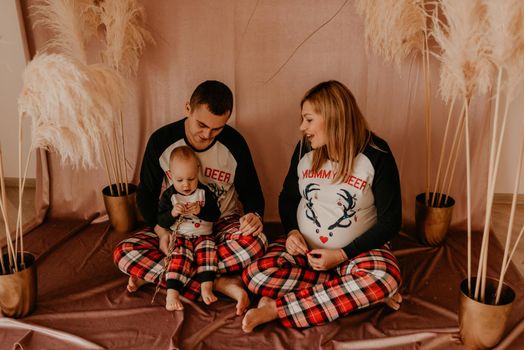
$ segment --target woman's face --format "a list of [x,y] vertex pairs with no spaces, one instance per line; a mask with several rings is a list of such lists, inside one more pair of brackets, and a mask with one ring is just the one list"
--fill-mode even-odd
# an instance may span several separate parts
[[324,116],[316,113],[311,103],[307,100],[303,103],[302,110],[302,122],[300,126],[300,131],[303,132],[306,137],[309,141],[313,150],[327,144],[327,138],[325,124],[325,120]]

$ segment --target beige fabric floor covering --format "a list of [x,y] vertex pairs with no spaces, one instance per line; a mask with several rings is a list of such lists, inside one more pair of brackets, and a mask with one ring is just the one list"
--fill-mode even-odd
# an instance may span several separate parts
[[[276,321],[259,327],[251,335],[241,332],[241,317],[235,317],[234,301],[223,298],[208,308],[200,303],[186,302],[184,312],[167,312],[163,306],[165,291],[160,292],[155,301],[151,304],[154,286],[150,285],[131,295],[125,289],[127,278],[113,264],[111,256],[113,247],[126,235],[113,232],[106,223],[85,225],[77,221],[52,221],[44,224],[28,234],[25,242],[27,249],[38,257],[38,306],[31,315],[23,319],[0,318],[0,349],[229,349],[464,349],[458,338],[458,285],[466,274],[465,235],[457,232],[449,234],[444,245],[434,248],[424,247],[403,232],[393,243],[394,251],[400,262],[404,280],[401,291],[404,298],[400,311],[395,312],[382,306],[373,307],[327,325],[302,330],[286,329]],[[515,290],[517,297],[507,334],[497,349],[524,349],[524,302],[522,298],[524,280],[512,265],[507,276],[508,282]],[[501,249],[493,239],[490,254],[490,265],[494,268],[501,259]],[[480,245],[480,234],[475,234],[474,249]],[[498,271],[491,269],[488,274],[495,277]]]

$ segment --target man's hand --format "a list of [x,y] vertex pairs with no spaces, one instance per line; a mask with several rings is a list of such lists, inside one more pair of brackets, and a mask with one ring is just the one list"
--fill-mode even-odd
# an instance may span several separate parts
[[301,233],[297,230],[293,230],[288,233],[286,244],[286,249],[288,253],[294,256],[299,255],[305,255],[308,250],[308,247]]
[[329,270],[337,266],[348,259],[345,253],[342,249],[312,249],[307,255],[308,261],[311,267],[315,270],[320,271],[324,271]]
[[248,213],[240,218],[240,226],[239,230],[241,231],[242,235],[251,235],[256,236],[262,232],[263,226],[262,222],[259,216],[253,213]]

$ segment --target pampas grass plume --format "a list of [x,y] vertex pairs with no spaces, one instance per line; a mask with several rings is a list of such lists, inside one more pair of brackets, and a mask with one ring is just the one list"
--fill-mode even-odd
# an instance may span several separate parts
[[86,168],[96,167],[100,162],[101,147],[103,140],[108,139],[111,134],[115,111],[120,108],[123,100],[125,86],[121,77],[110,69],[98,66],[88,66],[73,58],[64,55],[43,53],[36,56],[28,65],[24,73],[24,81],[23,88],[18,100],[19,117],[29,116],[32,121],[32,148],[41,147],[58,153],[62,161],[70,164],[74,167],[80,166]]
[[486,9],[480,0],[441,0],[441,8],[446,20],[444,24],[435,17],[434,22],[433,36],[441,48],[440,59],[442,63],[440,74],[440,93],[446,104],[455,97],[471,98],[474,93],[484,93],[491,87],[494,68],[488,57],[489,49],[486,34],[487,30]]
[[145,9],[135,0],[107,0],[101,1],[98,5],[98,9],[100,21],[105,27],[105,36],[106,48],[103,54],[104,62],[124,76],[136,75],[141,54],[147,42],[155,43],[149,31],[144,28],[145,18]]
[[512,100],[515,96],[515,91],[522,79],[524,74],[524,2],[521,0],[503,0],[493,1],[483,0],[483,4],[486,6],[488,26],[487,37],[491,53],[491,58],[494,64],[506,71],[506,87],[507,93],[506,97]]
[[40,25],[47,27],[54,32],[55,37],[49,40],[45,48],[50,48],[73,57],[87,64],[87,58],[85,46],[88,39],[93,35],[96,28],[94,24],[93,13],[88,10],[88,6],[93,0],[42,0],[30,8],[34,11],[33,15],[39,17],[35,22],[35,26]]
[[426,21],[426,16],[423,0],[380,0],[376,1],[362,0],[356,0],[357,11],[365,18],[365,36],[367,44],[379,55],[383,56],[386,61],[393,61],[399,69],[402,60],[414,52],[422,52],[424,47],[424,33]]

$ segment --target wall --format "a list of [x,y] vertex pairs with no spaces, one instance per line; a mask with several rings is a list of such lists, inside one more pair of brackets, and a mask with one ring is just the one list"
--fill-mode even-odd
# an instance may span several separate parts
[[[410,111],[406,97],[421,91],[410,83],[421,85],[414,74],[406,72],[399,81],[396,73],[379,58],[372,56],[364,59],[362,22],[349,5],[339,10],[336,3],[320,7],[314,2],[291,1],[278,3],[248,2],[191,2],[180,1],[155,3],[143,1],[150,19],[150,26],[157,39],[157,45],[147,49],[141,67],[138,83],[131,86],[132,96],[142,97],[129,106],[129,133],[137,143],[128,147],[136,179],[141,156],[149,132],[181,115],[183,103],[196,84],[203,79],[218,79],[226,82],[234,91],[237,103],[234,111],[243,111],[234,123],[248,139],[267,194],[267,202],[276,219],[275,201],[286,169],[274,165],[287,163],[296,138],[296,124],[285,122],[282,128],[275,128],[275,123],[286,118],[299,118],[297,104],[305,90],[321,80],[335,78],[350,84],[375,129],[391,143],[400,161],[406,159],[406,175],[417,176],[408,166],[412,158],[423,159],[417,155],[410,158],[401,156],[404,152],[413,151],[413,147],[403,146],[406,135],[416,138],[417,133],[408,128],[420,120],[407,120],[403,125],[393,121],[392,114],[409,111],[413,115],[419,115],[420,106]],[[9,176],[17,176],[16,143],[16,96],[20,88],[20,73],[23,67],[24,56],[19,33],[12,39],[5,26],[19,30],[14,22],[17,17],[13,0],[0,2],[0,33],[8,43],[0,44],[2,126],[0,130],[0,141],[10,147]],[[519,113],[524,103],[520,95],[516,100],[510,113],[507,141],[495,192],[509,193],[512,188],[512,173],[518,152],[516,144],[521,140],[521,127],[513,125],[523,121]],[[39,31],[33,33],[33,48],[40,48],[47,34]],[[21,56],[13,61],[6,61],[14,53],[17,45]],[[413,184],[411,178],[405,181],[420,190],[419,183]],[[75,175],[74,181],[85,181],[85,177]],[[406,133],[393,131],[397,125]],[[267,142],[267,134],[272,135],[273,142]],[[402,84],[391,89],[393,82]],[[148,130],[138,134],[136,129]],[[32,28],[32,22],[28,20],[28,28]],[[519,193],[524,193],[522,185]]]
[[[4,163],[5,177],[18,177],[18,131],[17,98],[22,86],[22,75],[26,62],[27,53],[25,41],[25,33],[18,19],[18,0],[5,0],[0,2],[0,118],[1,122],[0,133],[0,142],[4,159]],[[24,153],[23,151],[24,162],[29,148],[29,133],[26,133],[23,137]],[[28,178],[35,178],[35,161],[33,155],[28,172]],[[29,131],[29,121],[24,121],[24,130]]]
[[[517,165],[522,139],[524,136],[524,83],[520,82],[519,91],[512,102],[509,111],[505,137],[501,154],[500,167],[497,176],[497,180],[495,188],[495,193],[513,193],[515,181],[515,176],[517,169]],[[521,179],[519,189],[519,194],[524,194],[524,170],[521,169]]]

